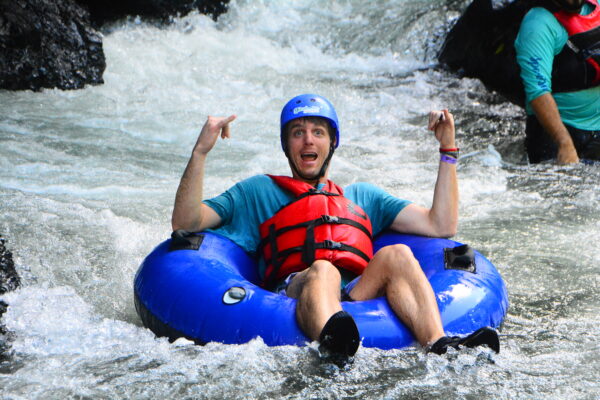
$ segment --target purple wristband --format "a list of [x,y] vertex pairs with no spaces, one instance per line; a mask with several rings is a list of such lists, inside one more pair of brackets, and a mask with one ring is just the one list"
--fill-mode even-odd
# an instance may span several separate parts
[[455,164],[457,163],[457,159],[449,156],[445,154],[441,154],[440,159],[440,161],[445,162],[451,164]]

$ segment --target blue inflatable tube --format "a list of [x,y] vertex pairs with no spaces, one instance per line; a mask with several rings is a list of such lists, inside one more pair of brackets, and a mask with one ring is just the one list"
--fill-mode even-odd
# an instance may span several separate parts
[[[268,346],[289,345],[305,345],[311,341],[300,329],[295,319],[296,300],[259,288],[256,262],[234,243],[218,234],[200,233],[201,244],[198,250],[170,250],[172,238],[160,244],[146,257],[135,276],[134,291],[136,309],[144,325],[158,336],[165,336],[173,340],[179,337],[185,337],[200,344],[214,341],[228,344],[245,343],[259,336]],[[375,238],[375,251],[387,245],[401,243],[410,247],[430,282],[436,295],[446,334],[459,335],[467,334],[485,326],[498,328],[502,322],[508,307],[507,291],[504,282],[492,263],[479,253],[474,251],[474,272],[460,269],[447,269],[445,249],[457,247],[461,244],[450,240],[429,238],[387,232]],[[355,318],[362,341],[362,346],[386,349],[405,347],[415,343],[414,335],[396,318],[385,297],[371,300],[342,303],[343,308]]]

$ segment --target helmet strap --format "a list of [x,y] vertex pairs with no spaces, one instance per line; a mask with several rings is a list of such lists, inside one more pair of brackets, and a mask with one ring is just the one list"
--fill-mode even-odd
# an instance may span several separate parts
[[330,146],[330,150],[328,155],[321,168],[318,175],[318,179],[322,178],[325,174],[329,165],[331,159],[334,153],[334,148],[333,141],[332,141]]

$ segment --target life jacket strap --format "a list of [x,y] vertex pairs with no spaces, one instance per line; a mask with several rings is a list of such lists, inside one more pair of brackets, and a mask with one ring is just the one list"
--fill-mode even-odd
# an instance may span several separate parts
[[[329,240],[324,240],[326,241],[314,243],[314,250],[323,249],[331,249],[350,252],[360,257],[366,261],[370,261],[370,257],[359,249],[341,242],[337,242]],[[276,258],[272,258],[271,260],[266,260],[268,265],[270,263],[274,265],[277,264],[281,265],[286,258],[294,253],[303,252],[305,245],[289,248],[278,253]],[[269,276],[274,276],[278,270],[276,271],[274,267]],[[314,260],[314,252],[313,255],[313,259],[311,263],[306,265],[310,266]]]
[[344,225],[348,225],[360,230],[368,237],[372,240],[372,234],[365,226],[358,222],[351,219],[340,217],[326,215],[322,215],[320,218],[288,226],[275,230],[274,229],[274,225],[269,225],[269,235],[260,241],[258,249],[260,251],[267,243],[271,244],[273,250],[272,239],[271,235],[279,236],[294,229],[314,227],[326,224]]
[[340,194],[334,193],[319,189],[309,189],[308,191],[303,193],[299,195],[291,202],[288,204],[291,204],[296,201],[300,200],[308,196],[316,195],[335,196],[340,196]]
[[[274,223],[269,226],[269,234],[267,238],[269,242],[272,254],[271,262],[272,270],[266,280],[267,284],[269,285],[273,284],[275,280],[280,268],[282,264],[280,257],[272,257],[279,253],[278,251],[277,242],[276,238],[277,236]],[[262,240],[260,245],[262,247]],[[267,267],[269,264],[267,262]]]

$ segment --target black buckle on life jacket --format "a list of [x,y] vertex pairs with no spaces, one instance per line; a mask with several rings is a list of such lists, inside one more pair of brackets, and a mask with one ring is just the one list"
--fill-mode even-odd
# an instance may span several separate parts
[[309,195],[325,195],[329,193],[319,189],[309,189],[308,191]]
[[323,243],[323,248],[326,249],[339,249],[342,247],[342,243],[329,240],[325,240],[321,243]]
[[325,223],[329,223],[329,224],[333,223],[335,224],[339,223],[339,217],[335,216],[325,215],[321,215],[321,220]]
[[172,238],[170,245],[169,251],[182,250],[198,250],[204,238],[204,234],[199,234],[196,232],[191,232],[184,230],[176,230],[172,232],[171,238]]
[[476,271],[475,255],[473,249],[469,245],[465,244],[452,248],[445,248],[444,251],[445,265],[445,269],[452,269],[463,270],[469,272],[475,273]]

